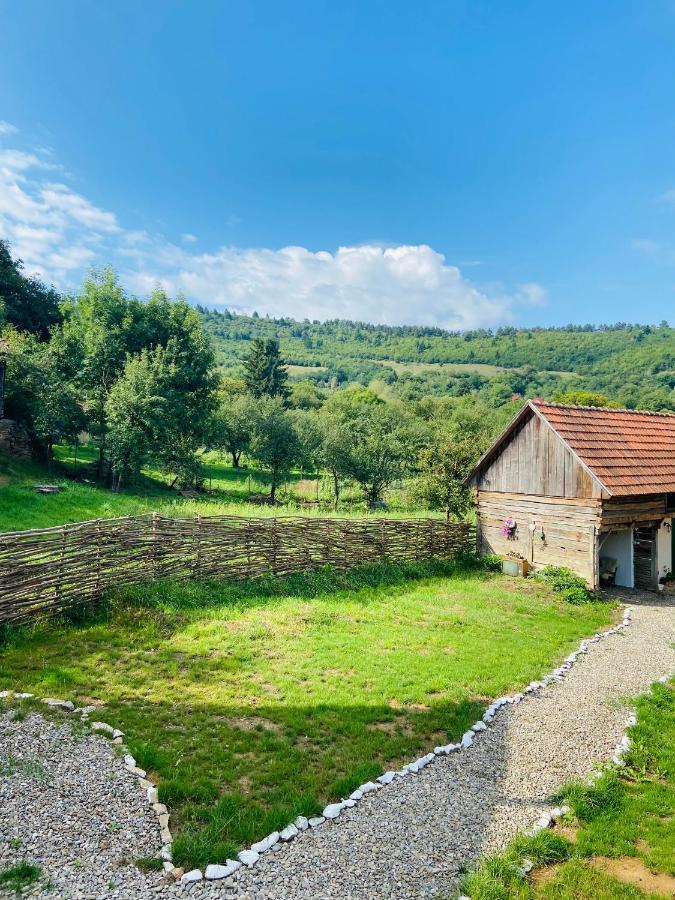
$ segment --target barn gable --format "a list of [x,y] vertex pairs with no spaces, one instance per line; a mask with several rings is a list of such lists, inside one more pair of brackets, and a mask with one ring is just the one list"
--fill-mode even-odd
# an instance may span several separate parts
[[482,458],[473,470],[471,481],[480,491],[524,494],[532,496],[579,498],[599,498],[610,495],[603,486],[532,404],[528,404],[510,424],[502,435]]

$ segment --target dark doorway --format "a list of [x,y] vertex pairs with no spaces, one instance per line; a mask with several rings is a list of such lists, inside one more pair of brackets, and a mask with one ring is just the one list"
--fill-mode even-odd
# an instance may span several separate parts
[[655,525],[634,527],[633,541],[634,588],[652,591],[657,591],[657,579],[656,538],[657,530]]

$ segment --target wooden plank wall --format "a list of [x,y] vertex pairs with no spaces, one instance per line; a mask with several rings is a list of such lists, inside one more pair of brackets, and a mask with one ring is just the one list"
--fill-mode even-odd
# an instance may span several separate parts
[[[568,567],[581,576],[591,585],[597,584],[597,545],[596,536],[601,520],[601,502],[593,499],[542,497],[534,495],[492,492],[480,490],[477,497],[477,507],[479,526],[479,552],[503,555],[515,552],[526,559],[536,568],[549,564]],[[501,534],[502,521],[512,517],[518,525],[513,540]],[[533,532],[529,527],[532,523],[535,527]]]
[[586,498],[600,498],[602,491],[598,484],[553,430],[534,413],[514,435],[479,478],[477,487],[481,490],[553,497]]
[[666,495],[660,495],[605,499],[602,503],[602,530],[607,531],[617,526],[645,522],[651,522],[664,519],[666,512]]

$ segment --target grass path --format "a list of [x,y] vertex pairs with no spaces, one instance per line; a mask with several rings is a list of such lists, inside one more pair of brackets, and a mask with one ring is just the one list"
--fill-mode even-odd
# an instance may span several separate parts
[[579,639],[607,622],[611,613],[606,603],[573,608],[554,597],[547,587],[441,564],[369,569],[345,575],[326,573],[240,585],[215,582],[161,583],[135,588],[116,598],[98,620],[78,624],[52,623],[14,634],[0,654],[0,686],[101,704],[100,716],[122,728],[140,765],[160,780],[160,798],[169,805],[178,833],[175,850],[176,861],[197,865],[224,857],[302,814],[310,814],[387,768],[458,736],[476,718],[485,700],[541,675]]

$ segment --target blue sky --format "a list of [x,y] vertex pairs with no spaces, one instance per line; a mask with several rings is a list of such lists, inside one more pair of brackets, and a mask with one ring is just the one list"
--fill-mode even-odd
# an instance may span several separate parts
[[132,291],[146,295],[157,282],[195,302],[311,318],[344,317],[462,327],[675,319],[675,1],[575,2],[325,2],[91,2],[87,0],[0,0],[0,236],[8,237],[29,268],[66,290],[79,282],[88,266],[111,262]]

